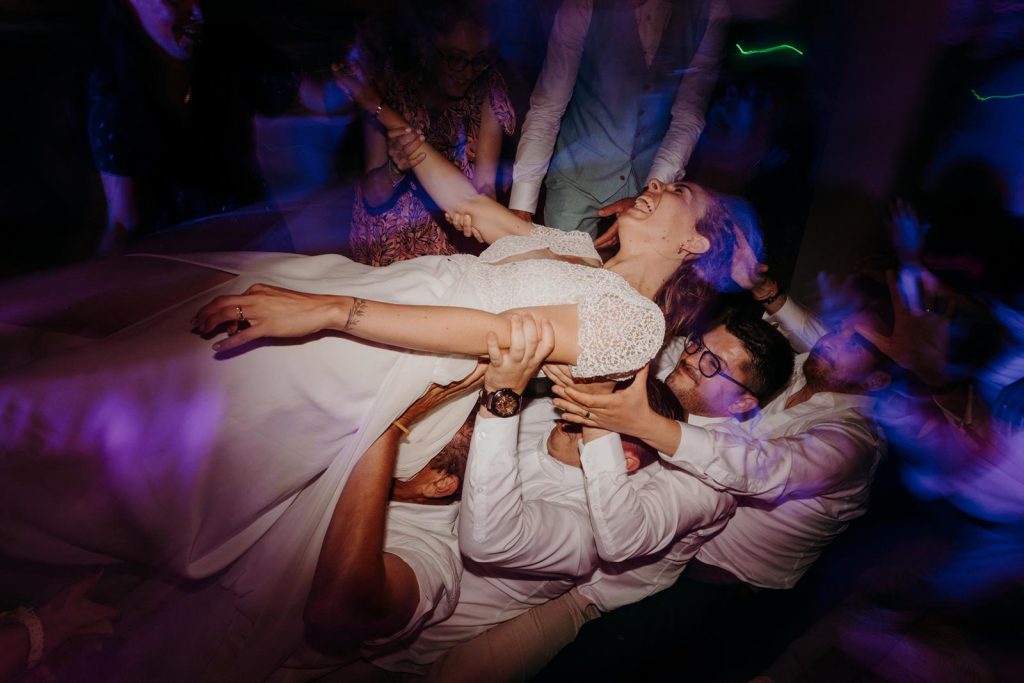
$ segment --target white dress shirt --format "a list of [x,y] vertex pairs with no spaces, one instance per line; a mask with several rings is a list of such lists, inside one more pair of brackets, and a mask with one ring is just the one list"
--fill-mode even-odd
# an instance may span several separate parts
[[[513,170],[513,184],[509,205],[511,209],[535,213],[542,183],[547,171],[563,115],[572,96],[593,10],[593,0],[565,0],[555,15],[545,60],[530,99],[530,107],[524,122]],[[713,0],[707,30],[680,83],[671,112],[671,122],[645,182],[654,178],[670,183],[680,177],[704,126],[704,110],[719,69],[719,59],[728,11],[724,0]],[[636,9],[638,32],[649,65],[661,41],[669,5],[661,0],[650,0]]]
[[[873,400],[868,396],[822,392],[787,410],[785,402],[805,385],[802,369],[808,354],[798,355],[789,387],[752,419],[742,424],[731,420],[703,428],[683,423],[678,451],[661,457],[717,488],[738,496],[739,507],[725,529],[701,548],[696,559],[726,569],[745,582],[765,588],[791,588],[827,546],[855,518],[865,513],[872,479],[886,446],[871,418]],[[802,337],[804,347],[812,331],[823,329],[794,304],[787,301],[786,320],[795,326],[784,331]]]
[[[533,400],[518,418],[478,418],[472,441],[459,521],[459,538],[465,561],[459,602],[450,618],[426,629],[404,650],[402,662],[374,663],[398,671],[420,672],[449,648],[562,594],[581,581],[581,592],[601,609],[610,609],[638,600],[671,584],[695,550],[696,541],[686,536],[675,544],[661,543],[661,550],[646,563],[634,560],[620,566],[600,561],[582,470],[562,463],[547,454],[547,440],[558,414],[549,400]],[[583,445],[580,457],[594,463],[595,477],[601,479],[610,470],[620,487],[637,487],[642,493],[624,498],[638,505],[635,514],[641,514],[642,503],[660,494],[670,496],[668,480],[649,486],[657,478],[658,462],[626,477],[619,435],[610,435]],[[705,524],[696,534],[710,533],[716,511],[731,509],[728,496],[708,491],[700,500],[698,511],[686,511],[685,500],[668,502],[681,519]],[[615,511],[605,506],[598,514],[606,528],[603,540],[610,549],[625,548],[643,521],[611,525],[609,519]],[[619,494],[610,488],[602,506],[615,505]],[[651,534],[644,547],[658,546]]]
[[590,443],[581,457],[585,478],[591,521],[602,563],[596,572],[579,586],[579,592],[605,612],[640,600],[673,584],[688,562],[708,539],[721,531],[736,508],[735,500],[731,495],[717,491],[681,470],[655,462],[632,474],[627,474],[619,435],[613,434]]

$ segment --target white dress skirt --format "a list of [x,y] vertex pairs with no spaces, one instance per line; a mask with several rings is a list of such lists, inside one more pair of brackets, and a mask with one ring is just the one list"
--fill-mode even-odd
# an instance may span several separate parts
[[[252,253],[204,255],[177,260],[238,274],[234,279],[152,315],[104,339],[41,360],[0,377],[0,473],[5,495],[0,497],[0,546],[4,555],[24,560],[70,564],[137,562],[187,579],[217,576],[217,583],[235,594],[238,618],[220,652],[223,677],[262,678],[302,635],[301,614],[327,524],[341,490],[354,464],[382,431],[433,382],[448,383],[471,372],[476,359],[401,351],[328,332],[305,340],[264,340],[223,355],[213,352],[210,341],[190,332],[192,315],[213,296],[240,293],[257,281],[307,292],[349,295],[404,304],[451,305],[495,311],[524,306],[578,303],[580,326],[578,372],[582,375],[613,375],[638,369],[658,351],[665,326],[659,310],[613,273],[552,258],[494,264],[510,256],[545,248],[554,254],[595,258],[589,237],[537,227],[532,235],[499,240],[480,256],[427,256],[375,269],[340,257]],[[398,477],[413,476],[452,436],[475,405],[475,394],[449,404],[419,423],[400,451]]]

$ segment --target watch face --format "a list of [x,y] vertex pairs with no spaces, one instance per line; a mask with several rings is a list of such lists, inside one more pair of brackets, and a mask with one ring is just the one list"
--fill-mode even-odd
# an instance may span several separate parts
[[510,389],[501,389],[492,393],[489,403],[488,409],[497,416],[506,417],[512,416],[518,413],[521,399],[519,395]]

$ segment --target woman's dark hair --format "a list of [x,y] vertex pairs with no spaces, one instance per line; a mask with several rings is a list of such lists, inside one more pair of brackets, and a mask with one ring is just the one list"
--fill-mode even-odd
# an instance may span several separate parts
[[664,313],[666,321],[666,337],[702,334],[708,330],[712,319],[718,294],[737,290],[738,286],[731,278],[732,261],[736,243],[733,228],[740,228],[758,259],[763,260],[763,242],[753,209],[742,199],[708,192],[709,200],[704,214],[695,224],[696,231],[709,241],[709,249],[695,258],[684,261],[660,288],[654,299]]

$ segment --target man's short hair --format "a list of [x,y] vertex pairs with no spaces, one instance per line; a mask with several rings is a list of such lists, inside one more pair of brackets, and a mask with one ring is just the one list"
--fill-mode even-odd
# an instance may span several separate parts
[[457,476],[459,481],[458,487],[451,498],[459,498],[461,494],[477,412],[474,410],[453,437],[450,442],[443,447],[441,451],[430,460],[427,465],[430,469],[447,474]]
[[725,315],[722,323],[727,331],[739,340],[750,356],[750,361],[745,364],[746,385],[755,392],[760,404],[764,405],[787,385],[793,373],[794,361],[794,352],[788,341],[773,325],[762,319],[745,317],[739,311],[733,311]]

